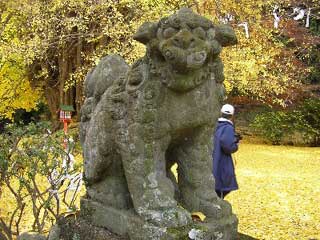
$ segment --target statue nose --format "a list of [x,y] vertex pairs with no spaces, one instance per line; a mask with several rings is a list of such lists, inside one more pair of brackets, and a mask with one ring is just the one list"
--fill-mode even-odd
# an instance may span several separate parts
[[173,41],[174,45],[181,48],[186,49],[193,45],[195,40],[191,32],[186,29],[182,29],[174,36]]

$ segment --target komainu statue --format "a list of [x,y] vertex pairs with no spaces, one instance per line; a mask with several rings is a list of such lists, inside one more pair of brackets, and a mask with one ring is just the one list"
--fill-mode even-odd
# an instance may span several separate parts
[[[230,204],[218,198],[214,190],[214,180],[212,172],[212,136],[215,123],[218,117],[224,93],[223,80],[223,65],[219,55],[223,47],[234,45],[237,41],[234,31],[228,25],[218,25],[184,7],[176,13],[157,22],[145,22],[137,31],[133,38],[146,46],[146,55],[130,66],[119,56],[113,55],[103,58],[94,70],[88,74],[85,83],[85,93],[86,99],[81,111],[81,120],[80,131],[84,160],[84,171],[87,193],[81,202],[81,216],[97,226],[106,228],[117,234],[132,240],[181,239],[234,239],[237,233],[237,218],[232,212]],[[191,212],[202,212],[206,217],[205,222],[194,222],[191,217]],[[176,162],[178,166],[176,176],[169,170]]]

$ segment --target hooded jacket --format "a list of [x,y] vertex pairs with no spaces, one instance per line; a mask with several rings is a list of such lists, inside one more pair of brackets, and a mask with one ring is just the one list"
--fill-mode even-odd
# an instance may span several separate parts
[[238,150],[238,146],[237,141],[235,135],[235,131],[232,122],[224,118],[219,118],[216,128],[214,136],[214,148],[212,156],[213,158],[213,174],[215,178],[215,190],[222,191],[230,191],[238,189],[238,185],[236,179],[233,161],[231,154]]

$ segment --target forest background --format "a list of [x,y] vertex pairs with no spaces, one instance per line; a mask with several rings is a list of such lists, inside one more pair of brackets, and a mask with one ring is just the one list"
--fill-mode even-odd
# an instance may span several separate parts
[[[115,53],[121,55],[130,64],[145,54],[144,46],[133,40],[132,36],[140,25],[146,21],[156,21],[160,17],[171,14],[182,6],[186,6],[218,23],[228,23],[235,29],[239,42],[236,46],[224,50],[222,56],[225,67],[225,85],[229,102],[237,106],[238,112],[237,126],[243,135],[252,139],[259,134],[267,143],[311,146],[320,146],[320,3],[316,0],[236,0],[182,0],[17,0],[0,0],[0,82],[1,182],[0,186],[8,188],[15,198],[15,207],[10,211],[0,212],[0,238],[12,239],[22,231],[18,227],[26,210],[24,203],[30,196],[34,196],[32,215],[41,216],[34,220],[32,230],[44,233],[48,222],[55,222],[62,210],[56,207],[61,203],[65,208],[74,209],[75,205],[74,199],[57,204],[58,200],[54,194],[49,195],[49,191],[58,186],[54,181],[46,187],[36,185],[39,176],[34,172],[27,177],[19,170],[38,169],[44,178],[52,177],[54,167],[61,166],[61,171],[55,176],[66,177],[62,165],[66,158],[69,162],[71,150],[76,159],[81,159],[81,149],[78,142],[76,127],[70,134],[75,142],[74,148],[65,151],[59,144],[63,133],[56,131],[62,127],[59,121],[59,110],[61,105],[69,105],[74,108],[73,123],[79,121],[80,109],[83,102],[83,83],[87,73],[96,65],[103,56]],[[68,192],[66,182],[72,185],[72,177],[59,186],[62,193]],[[75,166],[68,174],[76,174],[82,166]],[[39,151],[44,148],[56,149],[52,153]],[[44,164],[50,158],[52,162]]]

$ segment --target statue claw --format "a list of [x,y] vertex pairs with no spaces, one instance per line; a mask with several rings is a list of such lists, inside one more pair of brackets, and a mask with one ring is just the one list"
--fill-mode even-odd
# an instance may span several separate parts
[[158,210],[144,210],[141,215],[146,221],[149,221],[158,226],[174,227],[178,227],[183,226],[190,224],[192,220],[191,215],[188,211],[181,207],[175,207],[171,208]]

